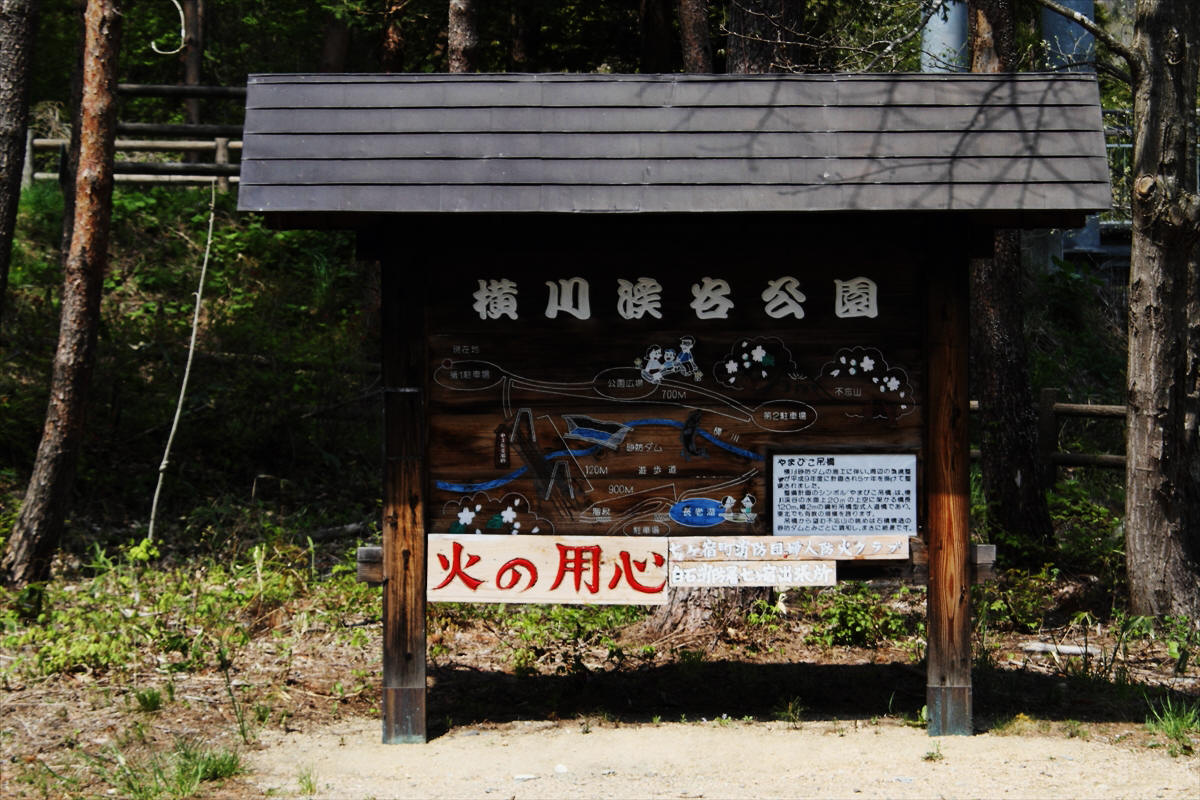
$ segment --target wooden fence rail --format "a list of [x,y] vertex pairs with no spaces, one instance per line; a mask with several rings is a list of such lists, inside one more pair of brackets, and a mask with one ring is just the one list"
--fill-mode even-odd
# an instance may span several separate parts
[[[1066,453],[1058,451],[1058,421],[1063,417],[1125,420],[1127,408],[1123,405],[1084,404],[1057,402],[1061,391],[1056,388],[1041,389],[1037,406],[1040,450],[1042,459],[1051,468],[1046,470],[1047,480],[1052,483],[1055,475],[1055,466],[1082,466],[1124,470],[1126,466],[1126,457],[1122,454]],[[970,402],[971,412],[979,411],[979,401]],[[979,459],[979,450],[971,450],[972,459]]]
[[[186,154],[190,157],[182,161],[118,160],[114,166],[115,180],[119,182],[146,183],[215,183],[223,190],[238,179],[240,166],[232,155],[241,150],[242,125],[238,124],[185,124],[126,122],[118,121],[117,136],[136,137],[116,140],[116,150],[123,152],[174,152]],[[134,84],[120,84],[117,92],[124,97],[198,98],[243,101],[247,93],[244,86],[189,86]],[[34,138],[27,134],[26,165],[22,180],[25,187],[37,180],[60,180],[60,171],[35,171],[34,156],[36,152],[51,150],[64,154],[70,142],[65,139]],[[213,153],[212,161],[195,161],[197,154]]]

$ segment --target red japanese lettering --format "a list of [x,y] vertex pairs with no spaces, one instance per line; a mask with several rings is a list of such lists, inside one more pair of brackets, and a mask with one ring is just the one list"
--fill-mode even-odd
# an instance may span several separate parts
[[457,577],[473,592],[484,582],[467,574],[465,570],[471,567],[481,560],[480,556],[468,554],[466,564],[462,564],[463,545],[455,540],[452,550],[453,563],[443,554],[438,553],[437,558],[443,570],[448,570],[449,573],[443,582],[434,588],[434,590],[441,589],[448,585]]
[[512,588],[521,581],[522,577],[521,569],[525,570],[528,583],[521,591],[526,591],[537,583],[538,572],[533,562],[527,559],[518,557],[510,560],[499,569],[496,575],[496,582],[498,589],[507,590]]
[[[641,584],[634,575],[635,567],[638,573],[645,572],[648,560],[633,560],[629,552],[622,550],[620,554],[620,562],[615,566],[614,575],[608,585],[609,590],[615,589],[623,577],[632,589],[639,592],[650,594],[662,592],[666,584],[666,578],[658,586],[649,586]],[[665,557],[660,553],[654,552],[653,557],[654,565],[661,568],[665,563]]]
[[[580,591],[581,585],[585,585],[593,595],[598,592],[600,577],[600,559],[601,549],[599,545],[583,546],[567,546],[560,543],[556,543],[559,553],[559,562],[557,575],[551,590],[556,589],[562,582],[568,572],[574,576],[575,591]],[[584,571],[591,569],[591,579],[584,584]]]

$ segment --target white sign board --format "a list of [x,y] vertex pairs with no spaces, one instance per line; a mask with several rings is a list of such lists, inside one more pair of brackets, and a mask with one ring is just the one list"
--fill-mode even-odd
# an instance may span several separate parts
[[836,454],[776,454],[772,456],[772,530],[775,535],[917,534],[916,456],[911,454]]

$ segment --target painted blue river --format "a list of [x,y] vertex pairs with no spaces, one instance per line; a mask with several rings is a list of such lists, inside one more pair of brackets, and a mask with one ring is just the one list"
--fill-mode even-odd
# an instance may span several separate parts
[[[436,488],[447,491],[462,493],[471,493],[499,488],[519,478],[529,470],[528,466],[524,466],[504,476],[491,480],[473,484],[436,481]],[[756,461],[764,460],[763,456],[720,440],[705,430],[698,430],[697,435],[712,444],[736,455]],[[645,426],[665,426],[680,429],[684,428],[684,423],[675,420],[662,418],[649,418],[623,423],[630,428]],[[569,455],[577,457],[592,455],[600,449],[603,445],[597,444],[590,447],[581,449],[563,449],[549,453],[544,457],[548,460]],[[603,432],[591,430],[589,438],[601,438],[607,435]]]

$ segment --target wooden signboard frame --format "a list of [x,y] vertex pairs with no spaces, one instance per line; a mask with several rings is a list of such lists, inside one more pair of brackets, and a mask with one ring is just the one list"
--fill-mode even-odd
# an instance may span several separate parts
[[[919,275],[924,309],[922,329],[922,447],[918,449],[919,514],[929,559],[927,699],[930,735],[970,734],[972,725],[969,634],[968,491],[966,421],[967,257],[973,252],[972,238],[962,236],[935,252]],[[426,742],[425,610],[428,599],[428,542],[431,487],[429,440],[430,377],[436,370],[430,359],[430,310],[434,300],[423,270],[411,270],[396,254],[381,250],[381,270],[385,398],[385,479],[383,548],[384,600],[383,734],[384,742]],[[913,448],[863,444],[846,445],[845,453],[913,453]],[[815,444],[813,451],[842,452],[835,444]]]
[[[361,256],[381,262],[385,447],[383,515],[383,741],[426,741],[427,533],[470,534],[751,537],[764,535],[762,454],[771,446],[870,451],[892,446],[917,447],[920,537],[909,543],[928,571],[927,702],[931,735],[971,733],[967,406],[968,260],[991,257],[996,228],[1078,227],[1111,202],[1095,76],[1058,73],[998,75],[250,75],[238,208],[264,213],[273,227],[357,230]],[[598,488],[580,480],[579,468],[619,467],[623,480]],[[771,573],[754,557],[733,566],[738,579],[767,580]],[[717,580],[710,562],[678,560],[699,579]],[[560,542],[540,569],[566,574]],[[503,590],[514,577],[505,561],[489,577]],[[588,281],[607,299],[588,314]],[[910,371],[884,371],[882,350]],[[875,315],[875,289],[893,304]],[[646,576],[641,557],[629,552],[631,569]]]

